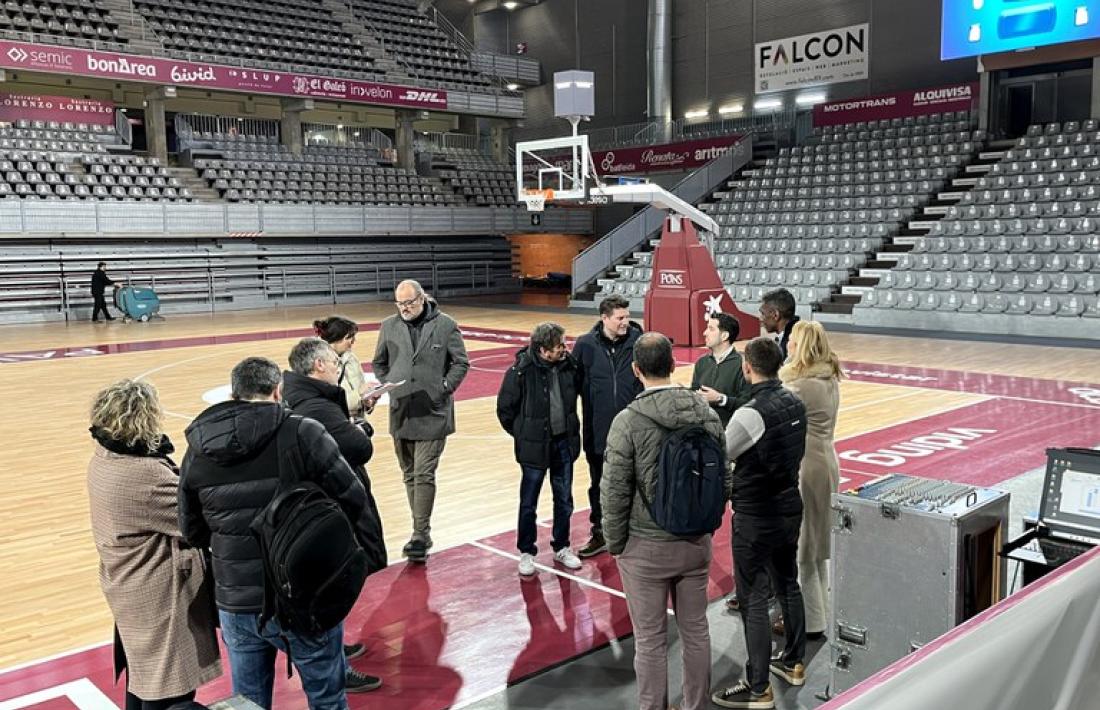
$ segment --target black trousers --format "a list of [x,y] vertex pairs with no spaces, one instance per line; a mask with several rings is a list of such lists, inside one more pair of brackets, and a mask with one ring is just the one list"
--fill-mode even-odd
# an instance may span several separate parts
[[193,691],[181,696],[150,701],[142,700],[128,690],[126,691],[126,699],[125,710],[165,710],[178,703],[187,703],[195,699],[196,692]]
[[600,489],[604,460],[603,456],[585,453],[590,473],[590,485],[588,491],[588,496],[590,507],[590,520],[592,534],[602,531],[602,509],[600,501]]
[[101,293],[97,294],[93,294],[94,304],[92,316],[93,321],[98,319],[98,315],[101,309],[105,318],[110,319],[111,316],[107,309],[107,306],[104,294]]
[[746,673],[754,693],[762,693],[768,685],[772,634],[768,611],[768,597],[773,588],[782,610],[786,635],[782,659],[789,667],[803,661],[805,652],[805,614],[801,592],[798,582],[797,551],[802,515],[779,517],[760,517],[737,513],[733,517],[733,551],[736,583],[748,654]]

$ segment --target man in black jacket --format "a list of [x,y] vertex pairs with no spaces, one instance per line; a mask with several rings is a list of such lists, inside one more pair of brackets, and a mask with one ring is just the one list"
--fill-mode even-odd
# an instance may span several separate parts
[[601,528],[602,512],[600,501],[600,489],[607,435],[613,420],[644,388],[632,371],[634,343],[642,333],[642,328],[629,319],[629,302],[621,296],[613,295],[603,300],[599,306],[600,320],[589,332],[579,337],[574,345],[573,356],[582,368],[583,382],[580,393],[583,413],[583,445],[590,472],[590,484],[588,492],[590,507],[591,538],[577,553],[582,559],[607,550]]
[[552,546],[555,561],[570,569],[580,569],[581,563],[569,545],[570,521],[573,510],[572,490],[573,464],[580,452],[580,426],[576,411],[576,402],[580,381],[580,373],[565,344],[565,330],[558,323],[544,322],[533,328],[529,347],[518,352],[514,365],[506,372],[497,401],[497,416],[503,428],[513,437],[516,460],[521,466],[520,502],[517,531],[517,546],[520,552],[519,573],[524,576],[534,575],[537,550],[536,509],[543,481],[549,468],[554,505]]
[[[289,650],[311,707],[346,708],[345,682],[354,678],[348,674],[342,648],[342,623],[316,637],[283,629],[274,617],[260,630],[257,623],[263,607],[265,583],[261,550],[249,527],[255,517],[275,496],[279,488],[277,433],[291,413],[281,405],[282,376],[278,365],[264,358],[252,357],[242,361],[232,370],[232,400],[214,405],[200,414],[185,431],[189,447],[181,468],[179,491],[180,530],[189,544],[212,551],[216,601],[223,638],[229,653],[234,693],[243,695],[264,708],[271,708],[276,650]],[[372,518],[364,485],[341,456],[338,445],[317,421],[302,418],[297,431],[302,469],[296,472],[299,480],[314,482],[340,505],[351,522],[360,543],[366,550],[381,544],[372,537],[380,524]],[[346,690],[357,691],[365,688],[349,683]]]
[[[345,461],[358,474],[366,489],[367,503],[371,512],[370,519],[378,521],[379,525],[368,540],[376,545],[375,555],[385,556],[384,539],[381,523],[365,466],[372,456],[373,448],[366,421],[352,422],[343,389],[339,385],[342,363],[334,349],[321,338],[310,337],[300,340],[289,353],[289,363],[292,369],[283,374],[283,401],[297,413],[321,423],[336,442]],[[356,677],[349,677],[348,684],[381,687],[381,679],[351,671]],[[361,642],[344,646],[344,654],[349,660],[364,654],[365,648]]]
[[92,316],[92,322],[98,322],[98,315],[101,310],[105,319],[110,322],[114,319],[109,313],[105,299],[105,291],[107,286],[117,284],[106,275],[106,262],[99,262],[95,271],[93,272],[91,280],[91,293],[93,297],[94,304]]
[[796,314],[796,302],[793,295],[786,288],[780,288],[763,294],[760,310],[761,323],[767,333],[772,334],[776,338],[781,350],[784,362],[788,355],[788,347],[790,336],[794,326],[800,319]]
[[[774,695],[768,679],[771,671],[793,685],[804,685],[805,619],[802,596],[797,577],[797,550],[803,507],[798,487],[800,466],[805,447],[807,423],[805,406],[796,395],[782,387],[777,375],[784,358],[778,343],[764,335],[747,343],[742,370],[752,385],[752,399],[733,414],[726,430],[727,453],[734,466],[732,505],[734,510],[733,552],[736,581],[748,655],[746,679],[711,696],[714,703],[727,708],[774,708]],[[771,658],[771,634],[767,606],[772,585],[782,608],[786,634],[785,648],[777,657]]]

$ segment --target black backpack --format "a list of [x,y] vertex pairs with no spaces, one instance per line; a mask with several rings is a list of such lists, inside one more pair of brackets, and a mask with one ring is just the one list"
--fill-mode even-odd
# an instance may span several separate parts
[[639,485],[639,492],[654,522],[669,534],[685,537],[694,537],[712,533],[721,526],[727,500],[725,477],[727,467],[725,450],[721,443],[702,426],[694,425],[668,431],[663,441],[659,456],[654,499],[648,500],[643,487]]
[[357,600],[369,571],[368,556],[357,540],[352,524],[337,502],[314,482],[297,480],[296,471],[303,470],[297,439],[301,416],[293,415],[282,424],[277,434],[277,449],[280,485],[275,497],[254,518],[250,528],[260,544],[265,578],[264,602],[259,624],[261,629],[269,618],[275,617],[284,630],[313,635],[328,631],[344,620]]

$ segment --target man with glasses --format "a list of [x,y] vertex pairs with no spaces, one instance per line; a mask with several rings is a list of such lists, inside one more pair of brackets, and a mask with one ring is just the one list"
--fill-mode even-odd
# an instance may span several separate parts
[[469,361],[461,334],[454,319],[441,312],[417,281],[405,280],[395,288],[395,305],[399,313],[382,321],[373,362],[373,372],[381,382],[403,383],[390,394],[390,430],[403,476],[412,517],[412,534],[402,553],[411,561],[424,562],[432,545],[430,520],[436,493],[436,472],[448,435],[455,432],[454,394],[469,370]]

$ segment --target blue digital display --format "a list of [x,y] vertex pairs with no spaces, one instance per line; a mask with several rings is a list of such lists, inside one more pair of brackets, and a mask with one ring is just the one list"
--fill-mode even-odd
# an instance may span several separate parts
[[1075,41],[1100,37],[1100,0],[943,0],[941,39],[941,59],[945,60]]

